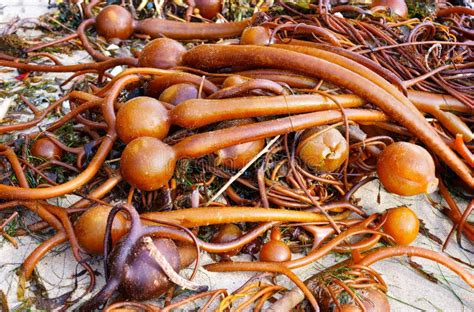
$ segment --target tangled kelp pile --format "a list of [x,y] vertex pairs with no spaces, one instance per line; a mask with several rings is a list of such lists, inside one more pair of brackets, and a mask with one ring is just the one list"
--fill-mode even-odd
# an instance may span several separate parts
[[[169,13],[169,7],[156,5],[153,17],[143,18],[121,6],[93,1],[77,9],[83,19],[75,32],[63,38],[24,49],[25,59],[3,54],[0,65],[28,72],[73,72],[66,82],[79,81],[69,93],[40,110],[24,96],[22,100],[35,116],[27,121],[7,121],[0,130],[10,138],[2,144],[3,180],[0,191],[2,209],[29,209],[43,220],[27,226],[32,232],[54,229],[55,233],[26,258],[19,274],[29,280],[38,261],[55,246],[68,241],[79,264],[90,274],[88,293],[94,290],[96,275],[84,255],[104,254],[105,286],[80,308],[85,311],[101,307],[119,293],[128,301],[109,304],[108,311],[125,306],[148,310],[171,310],[198,299],[208,298],[202,309],[217,303],[220,309],[260,309],[289,310],[295,307],[328,310],[386,310],[388,288],[381,276],[369,266],[388,257],[407,255],[429,259],[445,265],[473,287],[473,276],[457,259],[420,247],[408,246],[416,239],[420,224],[415,212],[407,207],[398,207],[370,216],[352,195],[377,175],[386,190],[402,196],[430,193],[438,190],[449,206],[441,209],[455,225],[444,246],[455,232],[460,249],[462,235],[472,241],[472,225],[468,220],[473,204],[460,209],[444,185],[455,186],[468,197],[473,188],[472,123],[473,96],[471,71],[472,63],[472,10],[464,7],[440,7],[423,20],[407,17],[407,6],[374,5],[369,7],[343,5],[278,3],[273,6],[261,4],[251,17],[223,23],[205,23],[206,19],[224,20],[222,6],[198,1],[174,12],[184,21],[161,18]],[[208,271],[254,271],[287,275],[298,287],[291,291],[264,277],[253,279],[231,294],[224,289],[211,290],[179,276],[178,271],[196,261],[191,280],[198,268],[201,250],[215,255],[218,262],[204,266]],[[37,51],[70,42],[78,42],[96,62],[65,65],[51,53]],[[347,254],[351,257],[303,283],[291,270],[311,264],[332,252]],[[46,201],[72,193],[83,198],[67,208]],[[171,304],[175,285],[197,292]],[[160,307],[139,302],[167,294],[169,299]],[[139,52],[129,40],[131,36],[150,41]],[[260,261],[232,261],[233,255],[247,253]],[[78,301],[68,296],[61,301],[67,308]],[[104,50],[106,41],[115,43],[117,50]],[[294,258],[292,251],[304,252],[301,258]],[[91,41],[94,29],[99,37]]]

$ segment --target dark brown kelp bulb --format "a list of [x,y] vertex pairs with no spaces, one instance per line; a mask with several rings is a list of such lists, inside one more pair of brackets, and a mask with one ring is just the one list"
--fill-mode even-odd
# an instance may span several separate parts
[[196,7],[199,11],[199,14],[203,17],[207,19],[212,19],[214,18],[221,12],[222,8],[222,1],[220,0],[195,0]]
[[[241,230],[237,225],[231,223],[227,223],[229,224],[222,225],[219,230],[213,237],[211,241],[213,243],[219,244],[224,243],[230,242],[239,238],[243,235],[242,231]],[[224,253],[223,255],[228,257],[236,255],[240,250],[240,248]]]
[[128,39],[132,35],[134,31],[134,27],[133,25],[134,21],[131,13],[124,8],[120,6],[116,5],[109,5],[103,9],[98,15],[96,19],[96,25],[97,33],[102,36],[108,40],[117,38],[118,39]]
[[48,138],[40,138],[33,143],[30,150],[32,156],[44,159],[51,160],[55,159],[59,160],[62,156],[63,152],[61,148]]
[[[127,298],[133,300],[148,300],[159,297],[169,289],[173,284],[166,275],[154,258],[150,255],[150,251],[143,241],[139,241],[134,247],[129,255],[125,269],[124,275],[119,288],[120,292]],[[152,240],[155,246],[175,271],[179,273],[180,267],[180,255],[177,246],[172,240],[165,238],[160,238]],[[115,255],[113,252],[109,258],[112,263]]]
[[160,101],[150,97],[141,96],[132,99],[121,105],[117,114],[116,125],[116,129],[119,137],[123,142],[128,143],[137,138],[147,136],[162,139],[167,136],[170,126],[168,111]]
[[262,26],[256,26],[254,27],[250,27],[245,29],[242,34],[240,41],[240,44],[245,45],[268,45],[273,43],[275,41],[271,39],[271,30]]
[[144,67],[148,67],[164,69],[168,69],[177,66],[181,63],[181,59],[183,55],[186,51],[186,49],[182,44],[175,40],[167,38],[159,38],[152,41],[145,46],[140,54],[139,58],[139,62],[140,66]]
[[170,180],[174,173],[177,157],[173,148],[158,139],[151,137],[140,137],[130,142],[125,148],[122,154],[120,162],[121,172],[124,179],[129,183],[139,189],[147,191],[151,190],[155,190],[165,185]]

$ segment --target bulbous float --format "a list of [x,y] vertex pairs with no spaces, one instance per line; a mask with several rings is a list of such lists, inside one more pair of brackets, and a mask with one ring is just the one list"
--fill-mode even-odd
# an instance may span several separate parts
[[324,172],[331,172],[337,170],[349,156],[349,144],[339,131],[335,129],[324,130],[322,127],[317,127],[305,131],[298,144],[296,152],[298,157],[307,165],[317,171]]
[[420,146],[406,142],[397,142],[386,147],[377,160],[377,173],[382,184],[386,190],[397,195],[408,196],[434,192],[437,188],[438,184],[438,180],[435,175],[435,165],[432,157],[427,150]]
[[127,39],[133,34],[134,30],[134,20],[130,12],[124,8],[118,5],[110,5],[101,10],[101,11],[96,18],[96,27],[97,33],[108,40],[115,39]]

